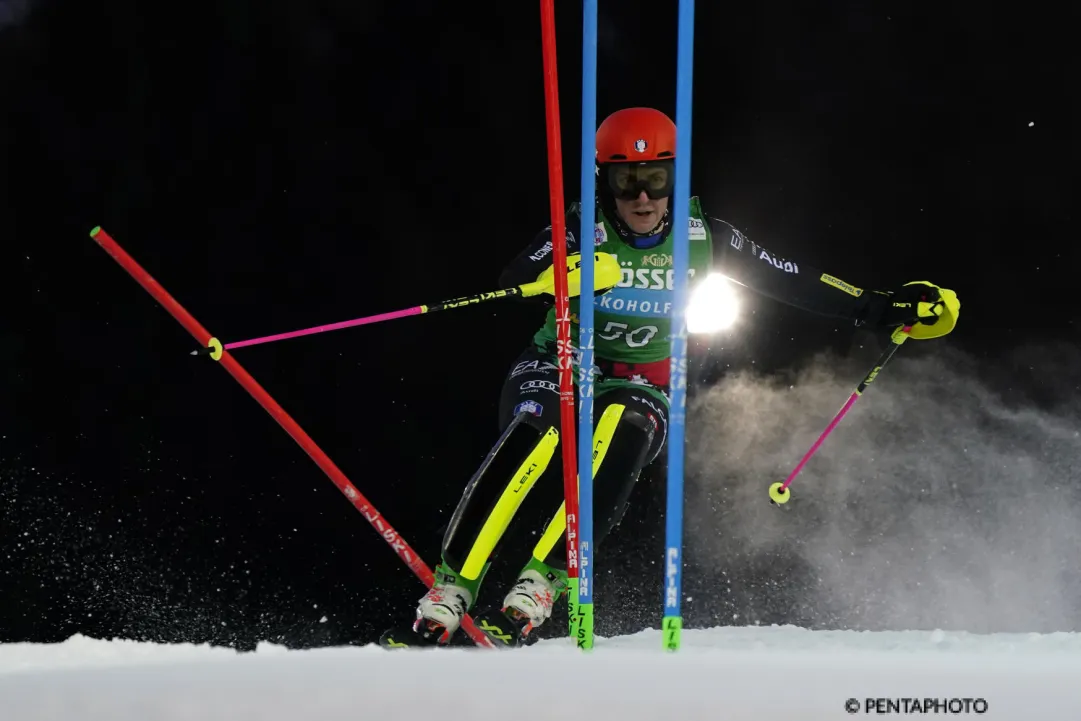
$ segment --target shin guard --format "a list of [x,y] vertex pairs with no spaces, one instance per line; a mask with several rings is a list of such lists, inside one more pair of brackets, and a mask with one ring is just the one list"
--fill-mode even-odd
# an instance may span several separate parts
[[[621,519],[631,492],[645,462],[655,430],[652,424],[638,412],[615,403],[606,408],[595,428],[592,461],[595,495],[595,517],[594,548]],[[566,527],[565,504],[561,504],[533,551],[533,559],[555,565],[558,559],[551,555],[563,538]]]
[[553,426],[543,431],[528,423],[529,415],[524,413],[513,420],[466,487],[445,533],[442,550],[444,562],[456,570],[470,584],[479,584],[487,570],[491,557],[508,526],[531,489],[547,468],[559,444],[559,433]]

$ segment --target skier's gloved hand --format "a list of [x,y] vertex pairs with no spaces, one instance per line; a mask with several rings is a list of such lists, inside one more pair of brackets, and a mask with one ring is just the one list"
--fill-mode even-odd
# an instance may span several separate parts
[[928,339],[942,336],[953,330],[959,313],[960,303],[954,291],[942,288],[925,281],[908,282],[895,291],[875,291],[873,306],[869,319],[870,324],[881,327],[912,326],[910,337],[918,339]]
[[[616,286],[621,277],[621,269],[615,257],[609,253],[595,252],[594,257],[594,292],[598,295],[606,293]],[[580,294],[581,280],[581,254],[577,253],[567,255],[568,281],[568,297],[576,297]],[[541,288],[541,292],[555,295],[554,264],[541,272],[536,282],[528,285]]]
[[894,291],[886,291],[887,299],[879,319],[879,324],[892,327],[900,325],[911,326],[921,323],[933,325],[942,314],[944,307],[939,289],[928,283],[909,283]]

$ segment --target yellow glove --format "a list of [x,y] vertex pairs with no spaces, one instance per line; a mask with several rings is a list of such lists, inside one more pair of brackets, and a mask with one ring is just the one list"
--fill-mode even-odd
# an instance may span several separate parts
[[[621,276],[621,269],[614,255],[598,252],[594,256],[594,294],[605,294],[617,285]],[[554,266],[549,266],[538,277],[537,281],[521,286],[523,296],[527,297],[544,293],[555,295]],[[581,284],[581,255],[577,253],[567,256],[568,280],[568,297],[576,297],[580,294]]]
[[884,296],[882,309],[879,316],[877,326],[911,326],[909,337],[916,339],[929,339],[941,337],[951,332],[955,326],[959,315],[960,303],[955,292],[948,289],[941,288],[927,281],[914,281],[906,284],[896,291],[877,294]]

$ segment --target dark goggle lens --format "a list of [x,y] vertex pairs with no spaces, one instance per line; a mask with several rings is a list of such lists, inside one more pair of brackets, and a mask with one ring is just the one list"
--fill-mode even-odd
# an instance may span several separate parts
[[671,195],[674,183],[674,161],[658,161],[638,164],[626,163],[609,164],[607,172],[608,184],[616,198],[627,200],[634,200],[644,191],[650,199],[660,199]]

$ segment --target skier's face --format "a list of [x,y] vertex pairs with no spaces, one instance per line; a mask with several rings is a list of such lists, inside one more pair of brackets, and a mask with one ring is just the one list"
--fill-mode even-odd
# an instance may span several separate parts
[[616,198],[615,203],[619,214],[623,221],[636,233],[647,233],[657,227],[663,217],[668,205],[668,198],[650,199],[644,190],[633,200],[625,200]]

